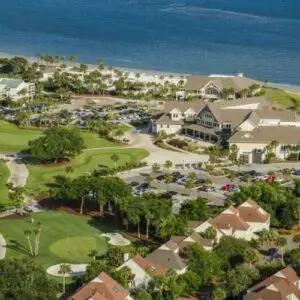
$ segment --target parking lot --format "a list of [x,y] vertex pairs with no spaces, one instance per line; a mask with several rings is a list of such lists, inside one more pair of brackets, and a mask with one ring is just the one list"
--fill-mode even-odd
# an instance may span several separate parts
[[[132,186],[133,192],[136,195],[142,195],[144,192],[151,191],[155,193],[163,194],[173,202],[173,212],[178,214],[181,204],[185,201],[202,197],[208,199],[210,206],[223,206],[227,199],[233,192],[238,191],[241,186],[248,185],[255,181],[276,182],[289,186],[289,184],[284,177],[282,169],[272,174],[257,172],[254,170],[250,170],[235,172],[235,175],[233,179],[226,176],[210,176],[205,170],[197,170],[193,172],[197,175],[194,188],[187,189],[186,184],[185,184],[192,170],[174,170],[169,172],[172,178],[171,183],[166,183],[165,176],[168,173],[167,170],[157,173],[152,173],[150,169],[149,170],[138,173],[127,174],[123,179]],[[290,179],[300,175],[300,170],[292,170]],[[149,175],[152,177],[151,184],[147,183]]]

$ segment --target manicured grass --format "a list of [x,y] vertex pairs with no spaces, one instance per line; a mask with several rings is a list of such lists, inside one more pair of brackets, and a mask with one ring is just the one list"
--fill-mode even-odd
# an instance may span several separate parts
[[6,162],[0,161],[0,206],[4,206],[9,204],[8,195],[8,189],[6,186],[6,184],[10,175],[9,169],[7,167],[5,163]]
[[3,152],[17,152],[21,150],[26,148],[28,144],[28,141],[35,139],[41,135],[41,131],[39,130],[25,129],[21,129],[14,125],[4,121],[0,121],[0,151]]
[[[4,121],[0,121],[0,152],[17,152],[24,149],[28,146],[28,141],[38,138],[42,134],[43,130],[38,129],[34,128],[28,129],[21,129],[13,124]],[[98,135],[93,133],[83,132],[82,134],[86,148],[94,148],[118,146],[120,144],[109,141],[98,137]]]
[[[24,230],[30,230],[34,229],[37,222],[41,222],[40,251],[40,255],[33,259],[47,267],[60,263],[88,263],[91,259],[89,256],[90,251],[96,249],[101,255],[107,251],[107,241],[99,236],[105,228],[102,224],[96,223],[92,218],[85,216],[77,216],[55,211],[49,211],[34,214],[34,223],[32,224],[29,219],[7,220],[0,219],[0,223],[1,233],[7,241],[7,257],[30,257],[28,242],[24,234]],[[34,234],[31,234],[31,240],[34,246]]]
[[300,95],[289,93],[277,88],[265,88],[265,95],[270,102],[271,100],[271,103],[279,105],[283,107],[284,108],[291,108],[293,105],[292,98],[299,101],[300,103]]
[[[61,175],[66,175],[72,177],[89,173],[93,170],[99,165],[106,165],[110,167],[114,165],[113,161],[110,158],[113,153],[119,154],[120,159],[117,165],[122,165],[128,162],[138,162],[144,158],[149,154],[145,149],[132,148],[127,149],[101,150],[92,150],[86,151],[76,157],[71,161],[67,164],[57,166],[37,165],[27,165],[29,172],[29,177],[27,183],[27,187],[32,194],[37,194],[49,189],[46,185],[54,181],[54,176]],[[74,172],[66,174],[66,166],[72,166]]]

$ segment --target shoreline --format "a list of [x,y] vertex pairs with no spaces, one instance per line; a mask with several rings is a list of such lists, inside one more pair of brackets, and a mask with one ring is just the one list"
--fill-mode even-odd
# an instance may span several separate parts
[[[147,75],[152,76],[162,76],[167,77],[171,76],[179,78],[180,77],[185,76],[196,75],[189,73],[180,73],[164,71],[149,70],[143,69],[130,68],[115,66],[111,66],[124,72],[134,73],[138,73]],[[293,94],[300,95],[300,85],[295,85],[286,83],[268,82],[267,86],[273,88],[278,88],[283,90],[288,93]],[[33,57],[23,55],[6,53],[4,52],[0,52],[0,58],[11,58],[17,56],[25,58],[29,61],[34,62],[37,60]],[[73,63],[67,63],[71,66],[78,66],[81,64],[85,64],[91,69],[97,68],[98,64],[87,64],[83,62],[78,61]],[[229,76],[233,76],[236,74],[214,74],[212,75]],[[213,74],[203,74],[199,72],[197,75],[205,76],[209,76]],[[105,68],[109,67],[104,64]],[[247,78],[247,74],[246,75]]]

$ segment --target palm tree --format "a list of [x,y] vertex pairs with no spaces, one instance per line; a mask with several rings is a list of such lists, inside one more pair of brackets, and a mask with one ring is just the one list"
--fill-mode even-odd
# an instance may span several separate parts
[[146,178],[145,182],[148,184],[149,184],[150,187],[151,185],[154,180],[153,176],[149,174]]
[[94,249],[90,251],[89,256],[93,258],[93,261],[97,260],[96,259],[96,255],[97,257],[98,251],[95,249]]
[[291,173],[291,169],[286,168],[282,170],[282,173],[286,181],[290,179]]
[[172,161],[168,160],[167,160],[164,165],[166,169],[167,168],[169,172],[170,169],[173,165]]
[[117,167],[117,163],[120,159],[120,157],[117,153],[113,153],[115,154],[112,154],[110,158],[114,163],[114,167],[116,168]]
[[58,273],[64,275],[62,276],[63,278],[63,293],[65,293],[65,277],[70,274],[71,270],[71,268],[69,264],[61,264],[59,269]]
[[168,174],[165,174],[164,179],[165,184],[166,182],[167,190],[169,190],[169,186],[173,179],[173,177],[170,173],[166,173]]
[[34,254],[36,257],[39,253],[40,240],[41,228],[41,223],[39,222],[38,221],[36,229],[34,230],[35,236],[35,249]]
[[198,178],[198,176],[196,172],[190,172],[187,176],[187,178],[191,180],[193,182],[195,182]]
[[256,250],[252,248],[250,248],[250,247],[246,249],[244,253],[244,260],[249,263],[249,267],[251,268],[253,263],[254,264],[257,263],[259,260],[258,254]]
[[276,246],[281,248],[281,257],[282,265],[284,265],[284,258],[283,260],[284,255],[284,251],[285,247],[287,244],[287,239],[284,237],[279,237],[275,240],[275,244]]
[[32,245],[30,238],[30,236],[32,233],[32,231],[30,230],[25,230],[24,233],[25,237],[26,236],[28,243],[31,255],[32,256],[34,256]]
[[195,185],[193,180],[189,179],[187,179],[184,186],[185,186],[185,187],[188,191],[190,197],[191,195],[191,193],[192,189]]
[[152,172],[154,173],[158,173],[160,170],[160,164],[156,163],[153,163],[152,168]]

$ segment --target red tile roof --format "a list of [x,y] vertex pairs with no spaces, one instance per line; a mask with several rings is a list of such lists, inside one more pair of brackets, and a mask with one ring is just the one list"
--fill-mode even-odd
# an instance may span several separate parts
[[69,300],[87,300],[91,299],[96,300],[124,300],[128,295],[128,291],[126,290],[119,284],[104,272],[102,272],[94,279],[78,290],[77,290],[75,294],[70,297]]
[[242,218],[247,222],[254,222],[265,223],[270,217],[270,215],[261,208],[256,202],[252,200],[248,200],[239,206],[237,209],[241,218]]
[[143,257],[139,255],[138,255],[131,259],[135,262],[135,263],[139,265],[142,269],[146,271],[149,269],[154,273],[157,275],[162,275],[166,273],[168,269],[162,266]]

